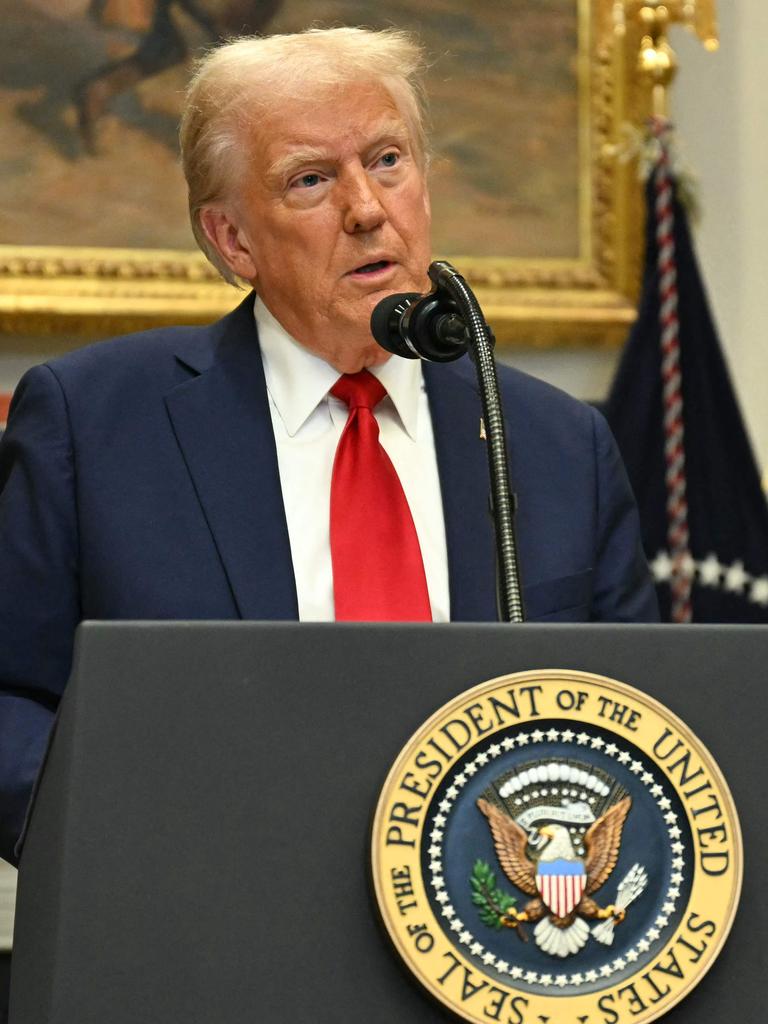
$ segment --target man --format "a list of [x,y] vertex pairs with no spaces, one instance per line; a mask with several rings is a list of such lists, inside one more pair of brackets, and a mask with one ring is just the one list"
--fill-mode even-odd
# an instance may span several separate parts
[[[495,619],[494,547],[487,509],[487,464],[473,371],[466,361],[438,366],[387,357],[369,335],[370,310],[388,293],[427,290],[430,217],[418,79],[423,59],[417,46],[401,33],[340,29],[229,43],[204,60],[190,88],[181,131],[195,237],[227,279],[249,281],[259,298],[251,297],[212,327],[157,330],[80,350],[29,372],[17,390],[0,458],[0,715],[1,853],[12,860],[50,725],[70,668],[74,628],[81,619],[264,619],[403,618],[476,621]],[[502,370],[525,602],[530,620],[646,620],[655,617],[655,600],[640,548],[636,512],[614,444],[597,413],[561,393],[512,370]],[[373,383],[375,414],[351,391]],[[408,577],[405,612],[400,604],[400,574]],[[397,541],[388,541],[391,518],[397,518]]]

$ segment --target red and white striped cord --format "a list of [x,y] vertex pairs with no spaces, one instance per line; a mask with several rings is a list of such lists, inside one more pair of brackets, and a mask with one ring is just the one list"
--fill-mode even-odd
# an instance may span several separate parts
[[651,129],[659,144],[660,153],[654,172],[656,229],[658,256],[661,341],[661,368],[663,392],[663,419],[665,446],[665,477],[667,496],[667,540],[672,566],[670,579],[671,597],[671,620],[677,623],[689,623],[692,618],[691,596],[693,573],[693,562],[690,551],[686,485],[682,382],[680,359],[677,271],[674,225],[673,189],[670,168],[669,148],[670,122],[664,118],[652,118]]

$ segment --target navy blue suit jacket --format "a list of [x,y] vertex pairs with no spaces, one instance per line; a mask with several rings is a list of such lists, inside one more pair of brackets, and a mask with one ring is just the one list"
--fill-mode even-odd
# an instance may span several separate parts
[[[211,327],[160,329],[87,347],[29,371],[17,389],[0,455],[0,852],[11,859],[57,704],[70,670],[74,629],[81,619],[230,619],[281,620],[297,618],[297,600],[274,441],[250,298]],[[656,615],[655,599],[641,551],[637,515],[624,471],[608,429],[595,410],[515,370],[500,368],[508,433],[511,477],[519,499],[518,540],[527,616],[535,621],[652,620]],[[453,621],[492,621],[496,619],[494,541],[488,510],[487,456],[480,434],[480,405],[473,369],[466,358],[449,365],[424,365],[444,506]]]

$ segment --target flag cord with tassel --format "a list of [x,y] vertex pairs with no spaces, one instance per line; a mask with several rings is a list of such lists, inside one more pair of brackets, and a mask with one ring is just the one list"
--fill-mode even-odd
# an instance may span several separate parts
[[682,381],[680,350],[673,188],[670,170],[669,138],[672,126],[667,118],[658,116],[651,119],[651,130],[658,144],[658,157],[654,171],[656,233],[658,253],[661,358],[667,525],[668,544],[671,561],[671,620],[677,623],[690,623],[692,618],[691,594],[693,574],[693,561],[690,552],[686,479]]

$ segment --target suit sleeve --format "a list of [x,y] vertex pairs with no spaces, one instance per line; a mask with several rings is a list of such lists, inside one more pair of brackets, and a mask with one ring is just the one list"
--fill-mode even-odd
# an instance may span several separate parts
[[655,590],[642,547],[639,517],[631,487],[615,441],[603,417],[592,409],[597,468],[597,537],[592,602],[592,618],[599,621],[624,622],[658,622],[659,616]]
[[78,549],[74,459],[65,397],[52,370],[44,366],[33,369],[20,382],[12,402],[7,429],[0,445],[0,855],[15,864],[32,788],[41,764],[59,699],[70,672],[74,631],[79,620],[78,575]]

